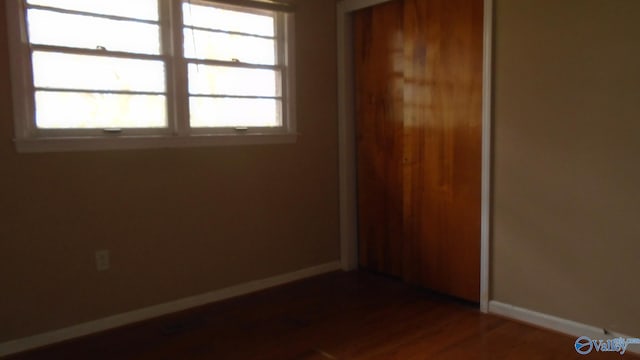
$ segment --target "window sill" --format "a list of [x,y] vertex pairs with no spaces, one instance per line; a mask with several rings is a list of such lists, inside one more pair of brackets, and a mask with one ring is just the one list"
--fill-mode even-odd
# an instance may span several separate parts
[[298,134],[294,133],[270,134],[257,134],[200,135],[180,136],[132,136],[108,137],[60,137],[21,139],[14,140],[18,153],[66,152],[85,151],[118,150],[141,149],[174,148],[222,146],[280,144],[291,144],[297,141]]

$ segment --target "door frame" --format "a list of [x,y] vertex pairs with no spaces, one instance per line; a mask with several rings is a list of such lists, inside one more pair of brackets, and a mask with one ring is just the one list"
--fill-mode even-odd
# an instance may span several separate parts
[[[354,108],[352,12],[387,2],[392,0],[343,0],[337,4],[338,84],[338,135],[339,157],[339,201],[341,260],[342,269],[346,271],[356,269],[358,265],[357,226],[357,213],[356,156]],[[480,311],[488,312],[489,295],[490,243],[491,177],[492,87],[492,53],[494,0],[484,0],[483,61],[482,134],[481,214]]]

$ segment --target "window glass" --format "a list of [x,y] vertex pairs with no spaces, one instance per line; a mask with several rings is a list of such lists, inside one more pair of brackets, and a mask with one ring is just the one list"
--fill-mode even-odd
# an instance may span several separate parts
[[43,88],[98,90],[110,90],[160,92],[165,92],[165,74],[164,65],[162,61],[118,58],[45,52],[35,51],[32,57],[35,87]]
[[238,35],[189,29],[184,29],[184,47],[185,57],[195,59],[219,60],[224,61],[237,61],[243,63],[274,65],[276,61],[275,50],[275,41],[271,39],[267,39]]
[[113,20],[90,16],[73,15],[31,8],[28,12],[28,26],[29,40],[32,44],[47,45],[92,49],[104,49],[108,51],[117,51],[148,54],[160,54],[160,33],[158,25],[127,21]]
[[[18,65],[11,75],[16,109],[15,129],[19,151],[31,151],[71,149],[77,144],[83,149],[142,147],[151,143],[172,146],[189,145],[189,141],[174,141],[169,138],[185,139],[204,134],[227,134],[230,128],[248,127],[249,134],[290,134],[296,127],[289,101],[296,98],[289,87],[294,58],[283,59],[291,54],[292,39],[278,30],[289,29],[294,15],[237,5],[220,4],[212,0],[93,0],[7,0],[10,21],[9,45]],[[226,144],[229,139],[206,135],[197,141]],[[260,136],[244,136],[239,142],[262,143]],[[106,135],[101,129],[123,129]],[[178,7],[169,6],[169,2],[176,2]]]
[[28,0],[27,3],[31,5],[35,5],[59,8],[64,9],[99,14],[110,15],[147,20],[153,20],[157,21],[159,18],[157,0]]
[[190,64],[188,68],[189,72],[189,90],[191,94],[203,94],[208,95],[212,94],[246,96],[257,96],[276,97],[276,71],[267,69],[238,68],[222,66],[213,66]]
[[210,6],[193,5],[185,2],[183,6],[184,25],[230,32],[237,32],[257,35],[270,37],[274,36],[274,15],[263,15],[237,11],[228,10]]
[[248,99],[228,98],[190,97],[191,119],[191,126],[196,128],[209,127],[274,127],[281,126],[278,115],[280,111],[281,103],[279,100],[271,99]]
[[166,111],[166,98],[162,95],[132,95],[110,94],[63,92],[36,91],[35,97],[36,107],[36,123],[38,128],[49,129],[74,128],[80,129],[103,128],[154,128],[167,126]]

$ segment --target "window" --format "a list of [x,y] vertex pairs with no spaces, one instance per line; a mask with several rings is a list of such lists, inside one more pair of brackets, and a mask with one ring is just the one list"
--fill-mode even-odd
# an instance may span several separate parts
[[295,142],[293,36],[293,9],[286,3],[262,0],[108,0],[8,0],[12,74],[17,148],[21,151],[38,151],[287,142]]

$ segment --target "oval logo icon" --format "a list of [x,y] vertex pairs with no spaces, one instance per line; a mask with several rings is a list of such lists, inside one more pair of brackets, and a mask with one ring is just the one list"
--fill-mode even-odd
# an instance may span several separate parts
[[580,336],[575,342],[575,349],[579,354],[584,355],[589,354],[592,350],[593,346],[592,342],[590,338],[586,336]]

